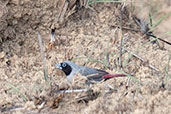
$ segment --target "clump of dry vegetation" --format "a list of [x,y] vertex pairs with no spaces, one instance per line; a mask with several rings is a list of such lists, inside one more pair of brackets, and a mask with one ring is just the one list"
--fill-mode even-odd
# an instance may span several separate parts
[[[171,13],[171,7],[168,0],[162,1],[125,1],[103,0],[43,0],[32,1],[30,0],[25,1],[15,0],[8,0],[4,1],[0,1],[0,55],[0,70],[1,74],[0,81],[0,112],[5,113],[80,113],[167,113],[171,112],[169,108],[171,92],[170,83],[171,72],[170,68],[171,64],[170,59],[170,30],[169,32]],[[105,70],[112,73],[124,73],[128,76],[124,78],[116,78],[88,86],[83,83],[87,80],[78,74],[74,80],[72,85],[67,83],[64,73],[55,68],[54,65],[66,60],[71,60],[78,64],[89,66]],[[51,39],[51,32],[55,30],[55,41]],[[165,27],[165,31],[159,31]]]

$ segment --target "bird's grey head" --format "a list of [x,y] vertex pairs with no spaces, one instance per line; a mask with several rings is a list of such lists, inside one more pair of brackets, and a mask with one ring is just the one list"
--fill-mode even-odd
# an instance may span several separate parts
[[72,73],[72,68],[67,62],[63,62],[59,64],[56,64],[56,67],[64,72],[66,76],[70,75],[71,71]]

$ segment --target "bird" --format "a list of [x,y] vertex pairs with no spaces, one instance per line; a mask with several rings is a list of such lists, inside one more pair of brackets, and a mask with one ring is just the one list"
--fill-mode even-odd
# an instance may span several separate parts
[[126,75],[124,74],[110,74],[107,72],[106,71],[94,68],[92,68],[85,66],[80,66],[71,61],[65,61],[58,64],[55,64],[55,67],[63,71],[66,76],[68,82],[71,83],[72,83],[74,76],[78,73],[82,74],[80,75],[83,76],[87,77],[88,81],[87,79],[87,84],[91,84],[93,82],[99,82],[103,80],[105,80],[105,81],[111,78],[116,77],[126,77]]

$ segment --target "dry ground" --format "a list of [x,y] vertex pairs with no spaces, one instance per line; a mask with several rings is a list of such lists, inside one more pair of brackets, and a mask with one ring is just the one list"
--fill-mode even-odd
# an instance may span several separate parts
[[[145,36],[139,32],[135,32],[129,29],[124,29],[125,27],[139,30],[139,28],[132,19],[132,16],[135,15],[141,19],[148,18],[148,14],[151,13],[153,17],[153,24],[161,19],[162,21],[158,26],[153,28],[154,34],[166,40],[171,42],[171,35],[167,32],[171,32],[171,6],[169,0],[161,1],[152,0],[152,1],[141,0],[134,2],[124,2],[126,6],[124,10],[122,24],[123,29],[122,31],[116,26],[120,26],[120,10],[122,5],[115,3],[101,3],[91,5],[94,10],[88,9],[82,9],[67,18],[62,25],[59,25],[56,20],[59,8],[58,0],[39,0],[35,1],[27,0],[11,0],[3,1],[0,1],[0,21],[1,25],[0,30],[0,74],[0,111],[5,114],[26,113],[30,114],[39,113],[59,113],[86,114],[107,113],[111,114],[116,113],[144,113],[167,114],[171,113],[171,83],[170,79],[171,75],[171,63],[168,58],[171,57],[171,46],[170,46],[159,41],[159,45],[151,43]],[[129,78],[131,79],[127,88],[128,77],[124,78],[116,78],[87,87],[76,79],[74,88],[92,88],[94,92],[60,94],[53,91],[68,85],[63,74],[53,66],[56,64],[66,60],[71,60],[80,65],[86,65],[91,67],[100,68],[112,73],[116,73],[125,72],[134,76]],[[49,81],[45,82],[43,75],[41,55],[37,37],[37,30],[42,35],[47,64]],[[120,54],[120,45],[121,37],[123,37],[124,43],[124,48],[131,52],[124,51],[122,58],[123,64],[123,70],[119,68],[118,58]],[[55,35],[56,41],[54,46],[51,50],[48,46],[50,38],[50,30],[55,27],[57,28]],[[145,62],[131,55],[135,54],[141,58],[143,58]],[[109,93],[109,84],[112,88]],[[148,67],[151,65],[156,69]],[[90,98],[85,100],[84,96]]]

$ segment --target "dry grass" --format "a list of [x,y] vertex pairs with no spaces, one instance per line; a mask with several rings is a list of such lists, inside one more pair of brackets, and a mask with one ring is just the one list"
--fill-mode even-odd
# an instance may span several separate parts
[[[12,40],[7,40],[2,45],[2,52],[0,52],[0,69],[1,73],[0,82],[0,91],[1,95],[0,106],[0,110],[4,113],[75,113],[94,113],[160,113],[170,113],[171,111],[169,107],[170,105],[171,88],[170,83],[171,72],[170,68],[171,64],[170,59],[170,48],[167,48],[167,43],[161,46],[161,42],[154,44],[152,43],[153,39],[152,40],[140,32],[140,27],[136,24],[132,17],[135,15],[142,18],[138,12],[142,10],[146,11],[141,15],[147,15],[150,11],[154,25],[149,30],[154,30],[154,34],[163,38],[162,36],[169,36],[170,34],[165,35],[165,33],[169,33],[168,29],[161,33],[157,34],[158,27],[164,23],[169,23],[165,21],[170,17],[170,13],[165,12],[163,15],[156,16],[161,13],[160,9],[156,9],[158,2],[152,0],[149,6],[149,1],[138,1],[134,2],[126,1],[120,1],[112,3],[99,0],[95,1],[103,3],[94,3],[90,0],[86,7],[77,11],[72,8],[70,12],[63,10],[59,10],[62,16],[60,21],[65,23],[59,26],[55,18],[57,13],[55,5],[60,6],[57,1],[53,3],[49,2],[48,5],[42,5],[47,3],[46,0],[41,4],[29,1],[18,6],[20,8],[24,7],[27,12],[33,9],[34,13],[29,14],[31,19],[28,19],[27,24],[31,26],[35,25],[35,28],[27,29],[27,25],[24,25],[25,19],[24,17],[10,17],[18,22],[18,24],[13,23],[12,25],[16,35],[16,39]],[[65,76],[62,72],[54,68],[54,64],[59,63],[66,60],[71,60],[80,65],[84,65],[103,69],[111,73],[126,73],[129,78],[116,78],[88,86],[84,85],[85,79],[78,74],[73,84],[71,85],[66,81]],[[40,48],[37,39],[37,31],[40,31],[42,38],[44,47],[41,49],[45,48],[45,57],[41,57]],[[48,47],[50,39],[50,29],[55,27],[57,28],[55,34],[56,41],[52,48]],[[43,76],[47,76],[42,69],[46,70],[44,61],[44,68],[42,64],[42,58],[46,60],[46,66],[48,70],[48,82],[47,84]],[[37,7],[34,9],[35,4],[46,10],[41,11],[40,13]],[[14,8],[10,2],[2,4],[8,4],[5,8]],[[170,6],[165,7],[165,3],[161,2],[164,10],[164,8],[170,8]],[[41,25],[37,24],[36,20],[41,20]],[[31,9],[27,7],[27,4],[31,4]],[[31,20],[36,16],[35,22]],[[22,24],[23,30],[19,31]],[[74,92],[64,90],[71,90],[74,89]],[[22,15],[27,16],[24,11]],[[65,7],[68,6],[62,1]],[[18,16],[21,12],[23,11],[18,11]],[[7,23],[11,22],[9,18]],[[144,6],[145,10],[140,7]],[[67,16],[65,20],[63,16]],[[21,45],[21,41],[25,42]],[[23,21],[18,21],[23,18]],[[122,47],[121,44],[121,38],[122,40]],[[11,3],[15,5],[16,3]]]

